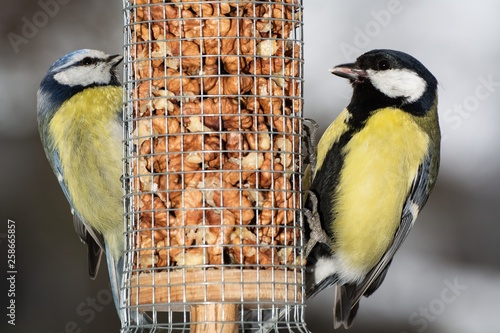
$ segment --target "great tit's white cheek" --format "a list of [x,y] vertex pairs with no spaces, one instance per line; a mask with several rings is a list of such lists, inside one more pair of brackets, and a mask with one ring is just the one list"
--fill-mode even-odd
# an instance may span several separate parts
[[392,69],[388,70],[379,71],[371,70],[367,70],[368,75],[371,82],[375,88],[390,98],[405,98],[407,103],[411,103],[419,99],[424,93],[427,87],[425,80],[420,77],[416,72],[406,69]]

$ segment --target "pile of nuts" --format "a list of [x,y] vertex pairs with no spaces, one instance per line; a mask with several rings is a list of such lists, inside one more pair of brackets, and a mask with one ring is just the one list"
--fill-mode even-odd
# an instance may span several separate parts
[[300,208],[300,152],[302,120],[301,73],[301,42],[291,39],[302,18],[298,0],[270,1],[135,0],[130,8],[132,20],[129,27],[133,41],[129,47],[132,77],[133,130],[132,139],[136,147],[133,159],[135,212],[138,217],[136,225],[136,268],[141,269],[184,266],[236,264],[247,267],[297,264],[298,246],[301,235],[298,216]]

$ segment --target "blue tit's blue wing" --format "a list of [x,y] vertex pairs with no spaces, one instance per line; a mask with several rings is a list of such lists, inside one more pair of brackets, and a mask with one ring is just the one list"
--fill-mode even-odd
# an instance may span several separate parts
[[[74,207],[67,185],[64,180],[63,171],[59,156],[56,151],[49,151],[46,155],[52,157],[49,161],[58,180],[64,194],[70,204],[73,217],[73,222],[75,230],[82,242],[87,245],[88,253],[88,264],[89,274],[91,278],[95,278],[97,274],[101,259],[105,251],[106,255],[113,297],[122,322],[127,314],[120,306],[120,296],[119,292],[123,276],[123,257],[116,259],[111,255],[109,251],[102,235],[89,226]],[[136,311],[131,311],[129,315],[128,322],[137,327],[137,332],[148,332],[156,326],[153,321],[147,314]],[[155,332],[164,332],[160,329],[156,329]]]
[[432,186],[434,181],[431,177],[431,170],[436,164],[432,161],[440,156],[434,156],[430,149],[427,155],[419,167],[416,177],[414,179],[403,208],[400,226],[397,230],[392,244],[374,268],[370,271],[362,282],[358,284],[347,284],[336,287],[336,299],[334,305],[334,327],[338,327],[343,323],[345,327],[349,327],[357,311],[360,299],[363,295],[367,297],[377,290],[383,281],[394,255],[397,251],[408,235],[420,211],[427,201]]
[[71,207],[71,211],[73,215],[73,223],[75,230],[81,241],[87,245],[88,268],[89,276],[93,279],[96,277],[104,249],[104,240],[102,235],[89,226],[80,216],[78,212],[74,207],[67,185],[64,180],[63,171],[58,153],[54,150],[51,155],[54,159],[51,162],[54,173],[55,173],[62,190]]
[[98,271],[103,252],[103,248],[101,247],[103,243],[102,235],[96,232],[91,228],[87,229],[86,225],[83,222],[79,217],[77,213],[72,209],[73,215],[73,222],[75,230],[82,241],[84,243],[87,245],[87,249],[88,269],[89,275],[93,280],[97,275]]

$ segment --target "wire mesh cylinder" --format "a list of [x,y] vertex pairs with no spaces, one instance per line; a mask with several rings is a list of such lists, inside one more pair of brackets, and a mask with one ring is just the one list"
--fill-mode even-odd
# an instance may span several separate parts
[[[302,4],[300,0],[272,1],[194,1],[124,0],[126,73],[125,82],[126,124],[127,246],[123,292],[128,319],[138,312],[147,312],[152,318],[154,327],[178,332],[259,332],[267,320],[270,328],[306,331],[303,316],[302,198],[301,193],[302,171]],[[124,331],[138,324],[125,319]]]

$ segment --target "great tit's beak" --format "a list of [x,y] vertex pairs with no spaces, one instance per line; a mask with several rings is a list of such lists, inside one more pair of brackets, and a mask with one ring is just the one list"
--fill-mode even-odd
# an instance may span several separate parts
[[330,70],[331,73],[340,77],[346,78],[350,80],[355,82],[359,82],[363,80],[364,78],[368,77],[368,75],[366,71],[359,68],[356,63],[352,63],[348,64],[345,64],[339,65],[331,69]]
[[117,55],[110,55],[106,60],[107,63],[111,65],[111,67],[115,67],[123,60],[123,56],[119,54],[115,54]]

